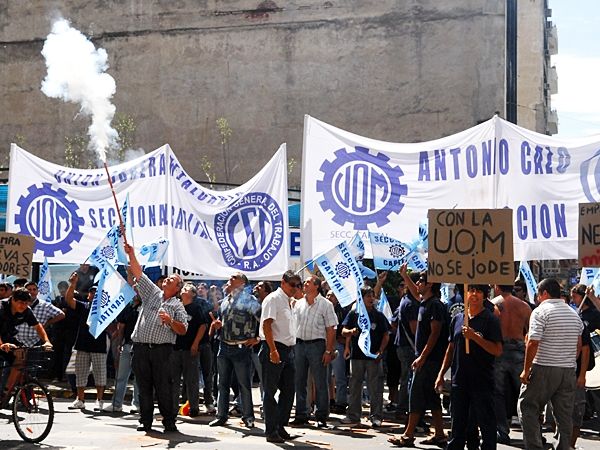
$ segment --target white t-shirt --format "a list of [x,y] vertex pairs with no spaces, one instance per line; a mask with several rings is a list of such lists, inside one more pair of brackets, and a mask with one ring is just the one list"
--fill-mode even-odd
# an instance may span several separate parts
[[261,340],[265,340],[264,330],[263,329],[264,321],[268,319],[273,319],[271,326],[273,337],[275,341],[288,346],[292,346],[296,344],[295,325],[289,298],[280,287],[276,291],[268,295],[262,302],[262,308],[259,333]]

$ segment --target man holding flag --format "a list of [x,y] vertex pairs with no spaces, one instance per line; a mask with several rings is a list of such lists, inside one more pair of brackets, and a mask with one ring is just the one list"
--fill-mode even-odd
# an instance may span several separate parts
[[94,407],[95,411],[103,411],[103,395],[106,382],[106,334],[103,330],[96,338],[91,334],[87,322],[88,315],[95,295],[97,287],[93,286],[89,288],[86,301],[75,300],[75,289],[78,282],[78,275],[76,271],[69,277],[69,286],[65,295],[66,304],[78,315],[79,323],[74,349],[77,351],[75,365],[77,393],[77,398],[69,407],[69,409],[85,409],[85,393],[91,362],[97,394],[97,399]]
[[152,426],[154,406],[154,393],[156,394],[159,410],[162,416],[165,432],[178,432],[175,424],[176,416],[173,406],[173,385],[170,379],[170,368],[168,364],[177,335],[185,335],[187,328],[187,314],[184,307],[177,297],[183,285],[183,279],[177,274],[167,277],[163,282],[161,290],[145,275],[136,257],[133,246],[125,244],[125,251],[129,257],[130,269],[136,283],[142,303],[136,325],[132,334],[133,350],[132,366],[139,387],[140,409],[140,424],[138,431],[150,432]]
[[360,424],[362,388],[365,377],[370,398],[370,420],[373,427],[380,427],[382,423],[383,411],[383,390],[384,386],[382,357],[389,340],[390,325],[386,317],[374,307],[375,297],[373,289],[369,287],[363,287],[356,304],[356,309],[349,312],[343,323],[342,335],[346,337],[346,342],[344,354],[345,359],[351,358],[350,365],[349,401],[346,418],[342,419],[342,424],[353,425]]

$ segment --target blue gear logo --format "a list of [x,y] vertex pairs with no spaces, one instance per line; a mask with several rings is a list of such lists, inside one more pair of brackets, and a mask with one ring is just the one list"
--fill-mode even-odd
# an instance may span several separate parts
[[344,279],[348,278],[350,276],[351,272],[349,266],[344,262],[338,262],[335,267],[335,270],[338,275],[339,276]]
[[100,249],[100,254],[106,259],[111,260],[115,258],[116,258],[115,250],[113,246],[108,245]]
[[39,294],[42,296],[45,296],[49,294],[50,292],[49,285],[48,281],[41,281],[38,285]]
[[392,244],[389,248],[390,255],[394,258],[399,258],[403,256],[405,252],[404,248],[400,245],[396,244]]
[[344,226],[347,222],[352,223],[355,230],[365,230],[369,224],[375,223],[379,228],[390,222],[389,215],[393,213],[399,214],[404,206],[400,199],[407,194],[407,186],[401,183],[400,179],[404,174],[399,166],[392,166],[388,163],[390,158],[383,153],[371,154],[367,148],[358,146],[350,153],[344,147],[334,152],[336,158],[332,161],[325,160],[319,169],[323,174],[323,179],[317,182],[316,190],[324,195],[320,205],[323,211],[331,210],[333,214],[333,221],[339,225]]
[[589,202],[596,202],[600,201],[600,149],[593,156],[581,163],[580,168],[580,181],[585,195]]
[[284,242],[284,215],[279,205],[270,195],[260,192],[252,192],[239,198],[224,211],[216,215],[214,221],[214,232],[224,260],[227,265],[241,271],[256,271],[264,267],[272,261],[279,252]]
[[103,309],[107,307],[111,300],[110,296],[106,291],[102,291],[101,295],[101,299],[100,303],[101,305],[101,309]]
[[20,197],[17,203],[19,209],[15,216],[15,222],[20,228],[19,233],[33,236],[36,240],[36,251],[40,251],[47,257],[53,257],[57,251],[67,254],[72,248],[72,243],[80,241],[83,235],[79,228],[84,224],[84,220],[77,213],[79,206],[72,200],[68,200],[66,191],[60,188],[53,189],[50,183],[42,183],[41,188],[34,184],[28,188],[28,194]]

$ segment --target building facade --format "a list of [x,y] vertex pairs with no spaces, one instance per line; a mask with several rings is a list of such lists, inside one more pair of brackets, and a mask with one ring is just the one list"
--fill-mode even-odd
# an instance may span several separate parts
[[[135,146],[149,151],[169,142],[188,172],[199,181],[206,180],[208,171],[221,183],[243,183],[259,170],[283,141],[287,143],[290,162],[290,186],[299,186],[305,113],[355,133],[387,141],[414,142],[435,139],[470,127],[497,114],[506,115],[507,1],[501,0],[408,1],[386,0],[275,1],[245,0],[101,0],[85,2],[78,0],[19,1],[4,2],[0,20],[0,85],[3,92],[0,111],[0,162],[6,164],[10,142],[16,142],[34,154],[60,164],[65,162],[65,138],[85,134],[90,120],[77,113],[80,107],[45,97],[39,88],[47,70],[40,52],[54,18],[62,16],[109,53],[109,73],[116,79],[117,90],[114,101],[118,112],[131,117],[135,124]],[[548,89],[549,31],[547,0],[515,1],[518,12],[518,124],[543,133],[552,132]],[[225,117],[232,135],[223,145],[216,121]],[[203,158],[211,163],[209,168],[202,165]]]

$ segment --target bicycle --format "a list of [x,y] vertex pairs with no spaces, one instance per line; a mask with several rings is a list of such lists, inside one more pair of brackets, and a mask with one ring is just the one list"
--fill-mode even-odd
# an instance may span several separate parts
[[22,347],[13,349],[17,361],[21,361],[21,367],[16,367],[20,372],[16,383],[7,397],[12,414],[13,423],[18,434],[25,442],[38,443],[47,437],[53,425],[54,409],[52,397],[48,390],[36,377],[36,372],[43,367],[43,363],[50,361],[52,352],[41,346],[28,348]]

